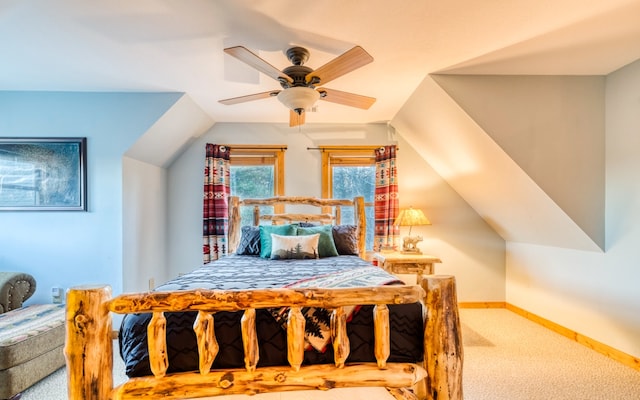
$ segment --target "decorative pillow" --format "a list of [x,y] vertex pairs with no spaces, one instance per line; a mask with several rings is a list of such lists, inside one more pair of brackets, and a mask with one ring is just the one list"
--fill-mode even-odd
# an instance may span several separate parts
[[271,233],[272,243],[271,254],[270,258],[274,260],[287,259],[314,259],[318,258],[318,245],[320,234],[318,233],[312,235],[296,236],[284,236]]
[[306,227],[298,227],[297,230],[296,235],[309,235],[319,233],[320,235],[318,246],[318,251],[319,257],[323,257],[338,256],[338,252],[335,245],[332,232],[332,225],[318,225],[320,226]]
[[274,233],[279,235],[288,236],[296,236],[296,226],[289,224],[285,225],[262,225],[259,227],[260,233],[260,257],[265,258],[270,258],[271,254],[271,234]]
[[236,250],[236,254],[241,255],[260,255],[261,248],[260,245],[260,230],[258,226],[250,226],[249,225],[241,227],[241,237],[240,241]]
[[335,245],[339,255],[359,255],[358,238],[357,225],[334,225],[332,228],[332,232]]

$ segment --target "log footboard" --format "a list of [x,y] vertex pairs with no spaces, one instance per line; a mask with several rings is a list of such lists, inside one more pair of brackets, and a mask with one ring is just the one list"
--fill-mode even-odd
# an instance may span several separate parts
[[[65,357],[67,361],[68,391],[70,400],[145,399],[182,399],[234,394],[253,394],[266,392],[376,386],[387,387],[392,395],[399,399],[462,400],[462,347],[454,277],[430,275],[424,278],[420,286],[392,286],[340,289],[276,289],[237,291],[202,290],[178,292],[158,292],[122,295],[112,299],[109,286],[77,287],[68,290],[67,297]],[[154,376],[132,379],[113,389],[112,361],[111,312],[126,314],[144,312],[154,313],[148,331],[150,365]],[[388,304],[414,303],[421,300],[425,306],[424,361],[420,364],[387,362],[390,346]],[[198,343],[200,367],[198,372],[167,374],[166,322],[164,312],[199,311],[194,327]],[[259,351],[255,327],[255,309],[290,306],[287,334],[289,366],[257,368]],[[322,307],[333,311],[331,325],[336,364],[302,366],[305,321],[300,312],[301,307]],[[245,352],[245,369],[209,370],[218,350],[213,325],[216,312],[244,310],[241,329]],[[343,307],[374,303],[375,363],[348,364],[349,344]]]

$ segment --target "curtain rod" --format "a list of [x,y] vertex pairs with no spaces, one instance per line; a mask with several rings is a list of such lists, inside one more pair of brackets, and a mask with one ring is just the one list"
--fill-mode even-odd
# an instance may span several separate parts
[[[346,147],[344,148],[333,148],[329,150],[332,151],[338,151],[357,150],[374,150],[374,148],[370,147]],[[326,151],[330,149],[318,147],[307,147],[307,150],[311,150]],[[384,145],[376,148],[375,149],[384,149]],[[398,147],[396,147],[396,151],[398,151],[401,149]]]
[[255,146],[233,145],[220,145],[221,147],[226,148],[244,150],[287,150],[288,146],[277,145],[271,146],[267,145],[263,146]]

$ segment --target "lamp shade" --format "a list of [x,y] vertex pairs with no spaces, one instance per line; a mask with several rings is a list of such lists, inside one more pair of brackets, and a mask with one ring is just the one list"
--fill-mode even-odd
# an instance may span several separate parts
[[394,225],[403,226],[411,226],[428,225],[432,225],[428,219],[425,215],[422,210],[410,208],[405,209],[401,210],[398,216],[394,222]]
[[293,87],[280,91],[277,96],[280,102],[284,104],[288,108],[297,112],[300,114],[299,110],[304,110],[312,107],[319,98],[320,97],[320,93],[312,88],[299,86],[301,87]]

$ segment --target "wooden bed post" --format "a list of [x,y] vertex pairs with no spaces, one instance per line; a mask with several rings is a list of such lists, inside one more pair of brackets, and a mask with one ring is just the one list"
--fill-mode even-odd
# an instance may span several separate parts
[[227,248],[228,254],[235,252],[239,243],[240,238],[241,234],[241,226],[239,204],[239,197],[235,196],[231,196],[229,199],[229,211],[228,234],[228,244]]
[[365,259],[366,253],[366,218],[364,197],[359,196],[354,198],[354,216],[355,222],[358,227],[358,240],[360,256],[361,258]]
[[83,286],[68,289],[66,300],[66,338],[64,350],[67,368],[69,400],[102,400],[109,399],[113,384],[112,368],[113,364],[113,346],[111,337],[112,327],[111,319],[106,302],[111,299],[111,288],[107,286]]
[[425,380],[426,388],[426,400],[463,400],[462,382],[463,362],[463,350],[455,280],[455,276],[437,275],[429,275],[423,278],[421,285],[426,293],[425,301],[426,313],[424,344],[425,359],[424,366],[428,374]]

